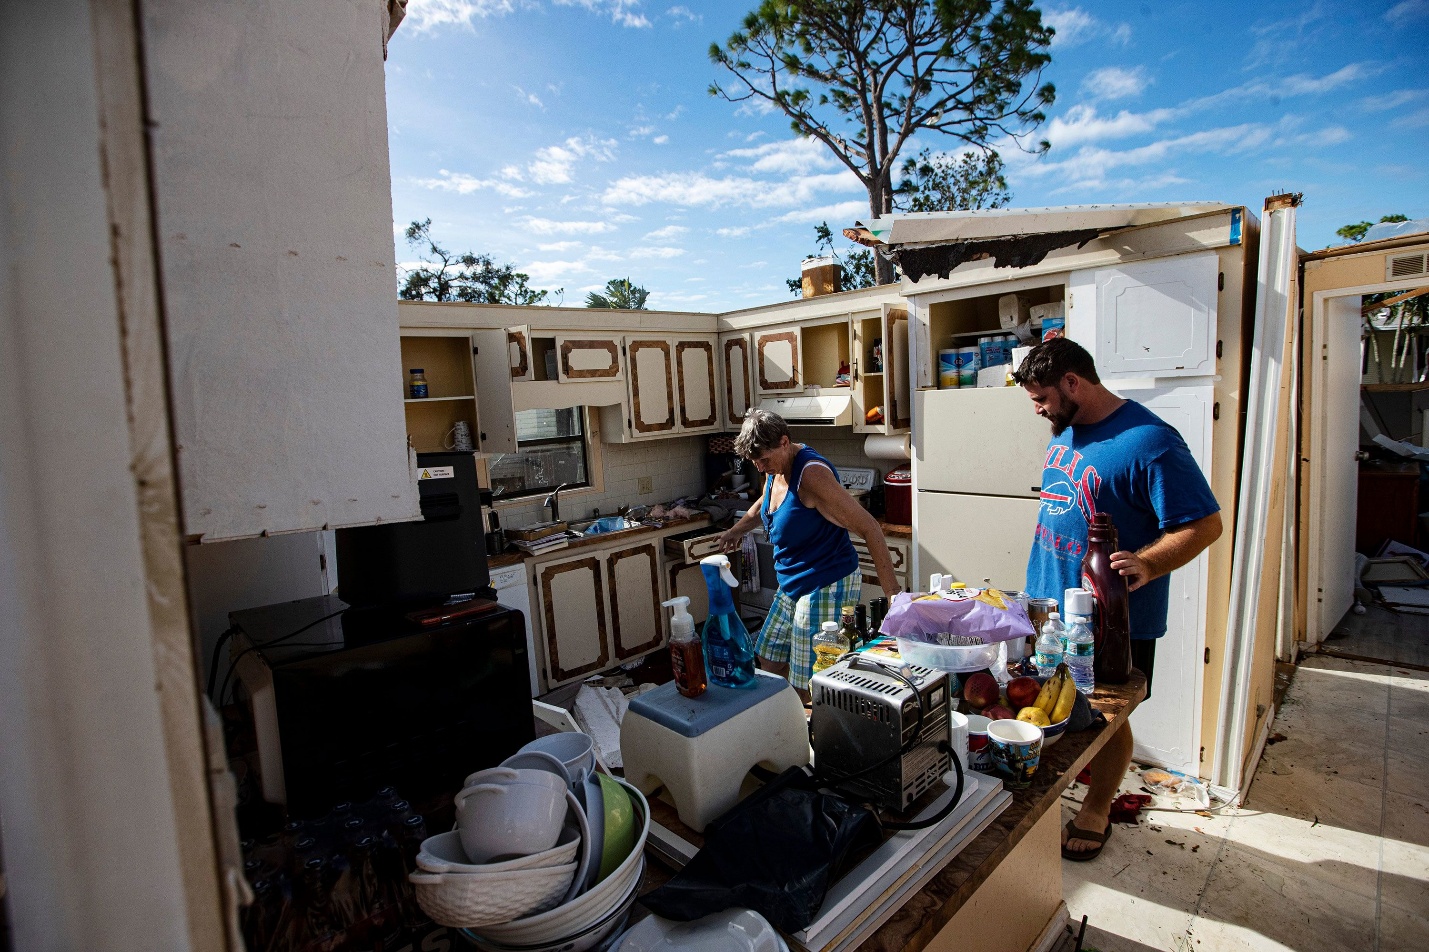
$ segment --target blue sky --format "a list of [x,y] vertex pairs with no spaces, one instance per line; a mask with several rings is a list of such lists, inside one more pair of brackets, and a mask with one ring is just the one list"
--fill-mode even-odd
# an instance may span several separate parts
[[[784,116],[709,96],[710,83],[728,78],[707,58],[709,44],[724,41],[758,0],[658,3],[648,0],[411,0],[407,19],[390,43],[387,78],[394,212],[400,261],[412,258],[399,233],[409,221],[431,217],[437,239],[454,250],[484,252],[529,274],[537,288],[564,288],[564,303],[579,305],[610,278],[628,277],[651,291],[649,307],[719,312],[788,299],[785,282],[813,250],[813,226],[825,219],[836,232],[869,213],[861,185],[820,144],[794,139]],[[1334,244],[1337,226],[1394,212],[1429,218],[1429,55],[1429,0],[1307,4],[1276,1],[1262,4],[1113,2],[1040,5],[1058,33],[1046,75],[1059,93],[1040,132],[1053,146],[1042,158],[1003,149],[1014,206],[1215,199],[1258,208],[1266,195],[1302,190],[1298,243],[1308,250]],[[932,137],[913,143],[939,150],[952,144]]]

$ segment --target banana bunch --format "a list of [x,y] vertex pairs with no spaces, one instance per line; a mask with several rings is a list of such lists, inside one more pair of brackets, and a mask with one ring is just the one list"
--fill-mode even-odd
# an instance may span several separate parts
[[1076,687],[1066,663],[1058,664],[1054,674],[1043,685],[1034,705],[1045,713],[1052,724],[1056,724],[1064,720],[1069,716],[1076,697]]

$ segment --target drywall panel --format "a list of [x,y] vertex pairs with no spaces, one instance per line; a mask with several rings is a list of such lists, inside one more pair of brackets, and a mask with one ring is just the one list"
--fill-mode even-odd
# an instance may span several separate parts
[[391,380],[400,365],[382,48],[384,5],[321,0],[296,5],[267,0],[215,4],[151,0],[141,3],[174,413],[185,533],[208,540],[417,518],[417,496],[409,465],[401,403]]

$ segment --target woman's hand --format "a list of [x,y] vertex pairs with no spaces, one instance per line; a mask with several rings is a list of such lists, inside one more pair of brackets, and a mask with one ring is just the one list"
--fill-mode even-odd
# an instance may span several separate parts
[[739,530],[738,526],[735,526],[721,534],[718,539],[718,545],[721,552],[726,553],[734,552],[740,548],[742,538],[745,533]]

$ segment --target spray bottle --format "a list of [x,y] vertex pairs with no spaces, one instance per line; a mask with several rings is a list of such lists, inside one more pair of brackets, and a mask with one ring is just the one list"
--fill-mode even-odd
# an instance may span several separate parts
[[701,567],[708,589],[709,614],[704,627],[705,656],[710,680],[717,685],[732,688],[754,687],[755,681],[755,654],[747,632],[735,609],[732,592],[740,583],[731,571],[728,556],[718,554],[701,559]]
[[670,624],[671,635],[669,645],[673,674],[678,691],[686,697],[696,698],[707,690],[706,668],[701,642],[695,631],[695,623],[688,611],[689,597],[679,596],[661,603],[665,607],[674,609]]

